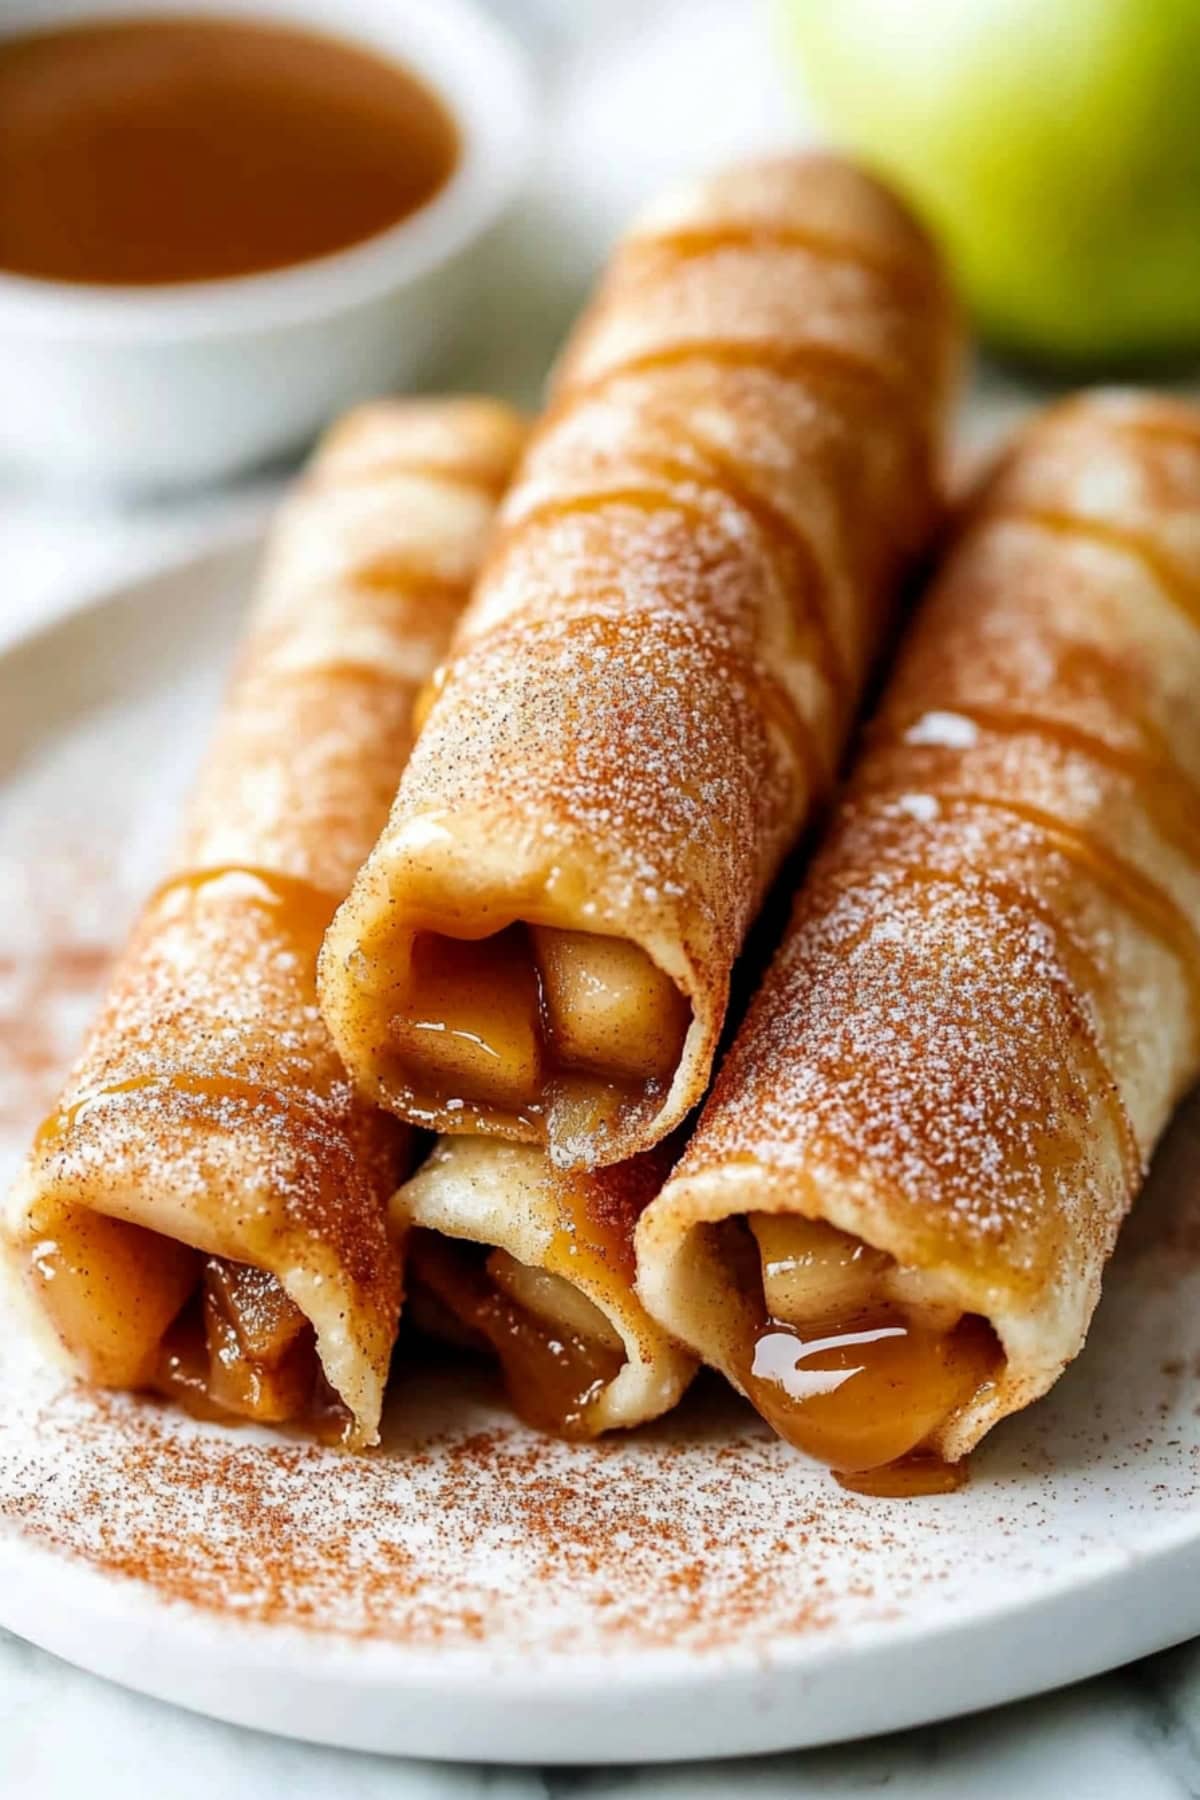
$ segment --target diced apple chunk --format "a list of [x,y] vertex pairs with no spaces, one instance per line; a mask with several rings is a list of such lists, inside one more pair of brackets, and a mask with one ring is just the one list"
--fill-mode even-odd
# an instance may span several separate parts
[[832,1324],[848,1324],[871,1307],[880,1295],[882,1277],[889,1259],[853,1237],[825,1223],[792,1215],[750,1214],[748,1220],[760,1251],[764,1299],[769,1316],[801,1330],[824,1330]]
[[520,1263],[504,1250],[496,1249],[487,1258],[487,1270],[494,1284],[526,1311],[559,1329],[618,1351],[623,1349],[622,1340],[607,1318],[589,1298],[561,1276]]
[[442,1099],[456,1098],[513,1109],[537,1099],[541,1086],[537,977],[520,935],[507,931],[479,941],[461,941],[430,934],[419,940],[414,955],[411,995],[407,1008],[391,1022],[391,1043],[418,1086],[431,1089]]
[[305,1316],[288,1296],[276,1278],[266,1270],[220,1258],[211,1258],[205,1266],[206,1286],[234,1327],[242,1349],[249,1358],[266,1365],[278,1364],[307,1326]]
[[542,979],[544,1004],[553,1055],[559,1064],[636,1080],[669,1079],[677,1064],[691,1014],[685,997],[640,947],[620,938],[542,927],[531,931]]
[[161,1340],[195,1287],[199,1276],[199,1258],[193,1250],[139,1226],[81,1210],[64,1212],[30,1254],[30,1276],[53,1328],[86,1379],[102,1387],[137,1388],[153,1380]]
[[910,1324],[932,1331],[946,1332],[952,1329],[962,1317],[962,1307],[946,1295],[944,1279],[938,1272],[891,1265],[882,1276],[882,1290]]
[[268,1423],[283,1422],[303,1415],[313,1395],[317,1366],[311,1331],[301,1315],[300,1330],[276,1340],[272,1360],[261,1360],[249,1354],[240,1338],[237,1321],[226,1309],[222,1289],[207,1278],[204,1297],[204,1323],[209,1365],[206,1396],[213,1404],[236,1415]]

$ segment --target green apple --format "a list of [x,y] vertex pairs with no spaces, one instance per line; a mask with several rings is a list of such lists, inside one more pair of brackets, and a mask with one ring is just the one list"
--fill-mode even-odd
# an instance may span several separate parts
[[856,150],[906,189],[944,238],[984,335],[1002,347],[1042,360],[1112,363],[1200,351],[1200,0],[788,0],[779,10],[788,38],[802,57],[807,92],[834,139]]

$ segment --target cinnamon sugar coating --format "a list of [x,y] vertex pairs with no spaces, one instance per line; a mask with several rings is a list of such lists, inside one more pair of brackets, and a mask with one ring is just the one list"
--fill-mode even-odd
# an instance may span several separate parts
[[[316,955],[326,923],[381,826],[411,744],[413,700],[445,647],[522,435],[520,421],[493,402],[465,400],[365,406],[334,428],[279,517],[226,704],[189,805],[168,876],[140,917],[56,1110],[43,1127],[7,1209],[7,1247],[31,1286],[39,1254],[82,1219],[95,1214],[141,1226],[146,1288],[169,1266],[154,1246],[167,1240],[270,1272],[312,1323],[326,1376],[353,1416],[357,1441],[374,1438],[397,1323],[402,1270],[386,1229],[385,1206],[405,1163],[406,1135],[354,1094],[316,1005]],[[78,1276],[95,1318],[119,1309],[100,1234]],[[87,1366],[87,1342],[65,1346]]]
[[1174,1106],[1200,1071],[1200,413],[1150,396],[1100,392],[1052,410],[1019,440],[979,489],[904,647],[834,825],[797,902],[788,935],[741,1030],[678,1171],[639,1227],[640,1286],[653,1314],[695,1348],[721,1359],[721,1277],[700,1253],[705,1223],[754,1209],[824,1218],[914,1268],[933,1271],[957,1306],[990,1318],[1007,1356],[1003,1373],[945,1425],[937,1448],[961,1456],[995,1420],[1042,1394],[1081,1347],[1119,1226]]
[[419,1113],[437,1128],[545,1140],[560,1165],[605,1165],[657,1141],[693,1107],[705,1086],[726,1006],[731,967],[769,880],[830,782],[899,579],[937,520],[939,439],[960,349],[957,316],[934,250],[898,202],[863,173],[832,159],[812,157],[746,165],[700,182],[661,205],[625,240],[563,356],[547,410],[502,510],[500,530],[384,833],[326,940],[321,997],[338,1046],[364,1090],[408,1117],[419,1115],[388,1067],[388,1022],[405,1003],[405,973],[418,920],[472,936],[521,920],[631,939],[691,1003],[691,1026],[673,1076],[602,1132],[570,1132],[531,1109]]

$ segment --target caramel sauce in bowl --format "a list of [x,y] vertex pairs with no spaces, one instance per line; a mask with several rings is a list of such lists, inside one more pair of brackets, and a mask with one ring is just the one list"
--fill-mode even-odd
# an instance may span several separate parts
[[140,286],[223,279],[285,268],[343,250],[393,227],[431,202],[452,176],[459,154],[457,126],[439,96],[410,70],[342,39],[277,23],[210,17],[145,17],[82,22],[0,40],[0,271],[72,283]]
[[[20,0],[0,17],[0,99],[8,140],[0,149],[0,179],[22,159],[38,169],[39,205],[17,196],[0,207],[0,464],[107,488],[158,489],[217,479],[303,444],[336,412],[373,393],[410,386],[448,349],[471,293],[470,256],[514,196],[525,166],[534,106],[524,55],[475,0],[363,0],[353,9],[325,0]],[[182,127],[220,112],[222,127],[201,154]],[[84,197],[71,185],[90,164],[96,193]],[[289,205],[280,202],[294,168]]]

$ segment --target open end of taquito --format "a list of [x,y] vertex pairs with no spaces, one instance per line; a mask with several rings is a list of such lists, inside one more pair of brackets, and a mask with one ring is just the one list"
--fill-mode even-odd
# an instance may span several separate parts
[[[327,905],[311,909],[298,886],[238,869],[168,882],[149,903],[116,974],[85,1070],[40,1129],[30,1161],[11,1194],[9,1236],[47,1335],[85,1379],[105,1387],[158,1390],[200,1414],[272,1424],[291,1421],[352,1445],[373,1437],[388,1369],[399,1301],[399,1269],[382,1224],[383,1203],[401,1165],[404,1129],[373,1114],[354,1093],[320,1028],[313,988],[316,950]],[[218,1015],[210,1001],[214,979],[224,995]]]
[[83,1205],[58,1207],[29,1221],[42,1229],[30,1252],[31,1285],[41,1304],[31,1310],[39,1335],[66,1357],[72,1369],[94,1386],[162,1393],[199,1417],[296,1424],[329,1441],[357,1446],[369,1440],[361,1421],[369,1419],[378,1403],[365,1371],[386,1363],[391,1347],[386,1337],[374,1346],[346,1330],[347,1296],[339,1269],[310,1256],[306,1267],[287,1265],[277,1250],[268,1258],[247,1247],[255,1263],[215,1254],[125,1219]]
[[342,976],[322,989],[331,1028],[372,1038],[375,1095],[390,1108],[432,1128],[468,1133],[547,1138],[564,1163],[607,1162],[610,1143],[639,1130],[695,1087],[695,1058],[707,1059],[711,1022],[695,1018],[689,994],[696,974],[676,938],[621,933],[597,900],[561,892],[566,885],[552,858],[539,850],[524,869],[520,845],[494,851],[481,831],[476,852],[465,867],[457,834],[423,818],[403,834],[419,848],[404,904],[370,908],[361,885],[357,913],[371,922],[347,949],[346,932],[335,923],[324,956],[344,959]]
[[650,1319],[635,1293],[632,1242],[635,1221],[662,1181],[663,1163],[650,1154],[593,1174],[559,1172],[536,1147],[477,1137],[439,1140],[426,1164],[400,1189],[393,1204],[393,1225],[406,1241],[410,1317],[426,1330],[497,1357],[513,1408],[528,1425],[570,1439],[590,1439],[612,1428],[636,1426],[672,1408],[694,1373],[695,1362]]
[[[795,1184],[762,1172],[727,1170],[676,1185],[661,1212],[647,1220],[643,1241],[647,1268],[639,1287],[658,1319],[667,1320],[745,1395],[782,1437],[837,1472],[843,1483],[876,1494],[908,1494],[958,1485],[954,1464],[994,1417],[1007,1360],[1000,1334],[1020,1321],[982,1317],[980,1292],[945,1270],[915,1267],[831,1221],[838,1203],[826,1195],[819,1218],[798,1211]],[[860,1216],[851,1199],[846,1207],[847,1222]]]

